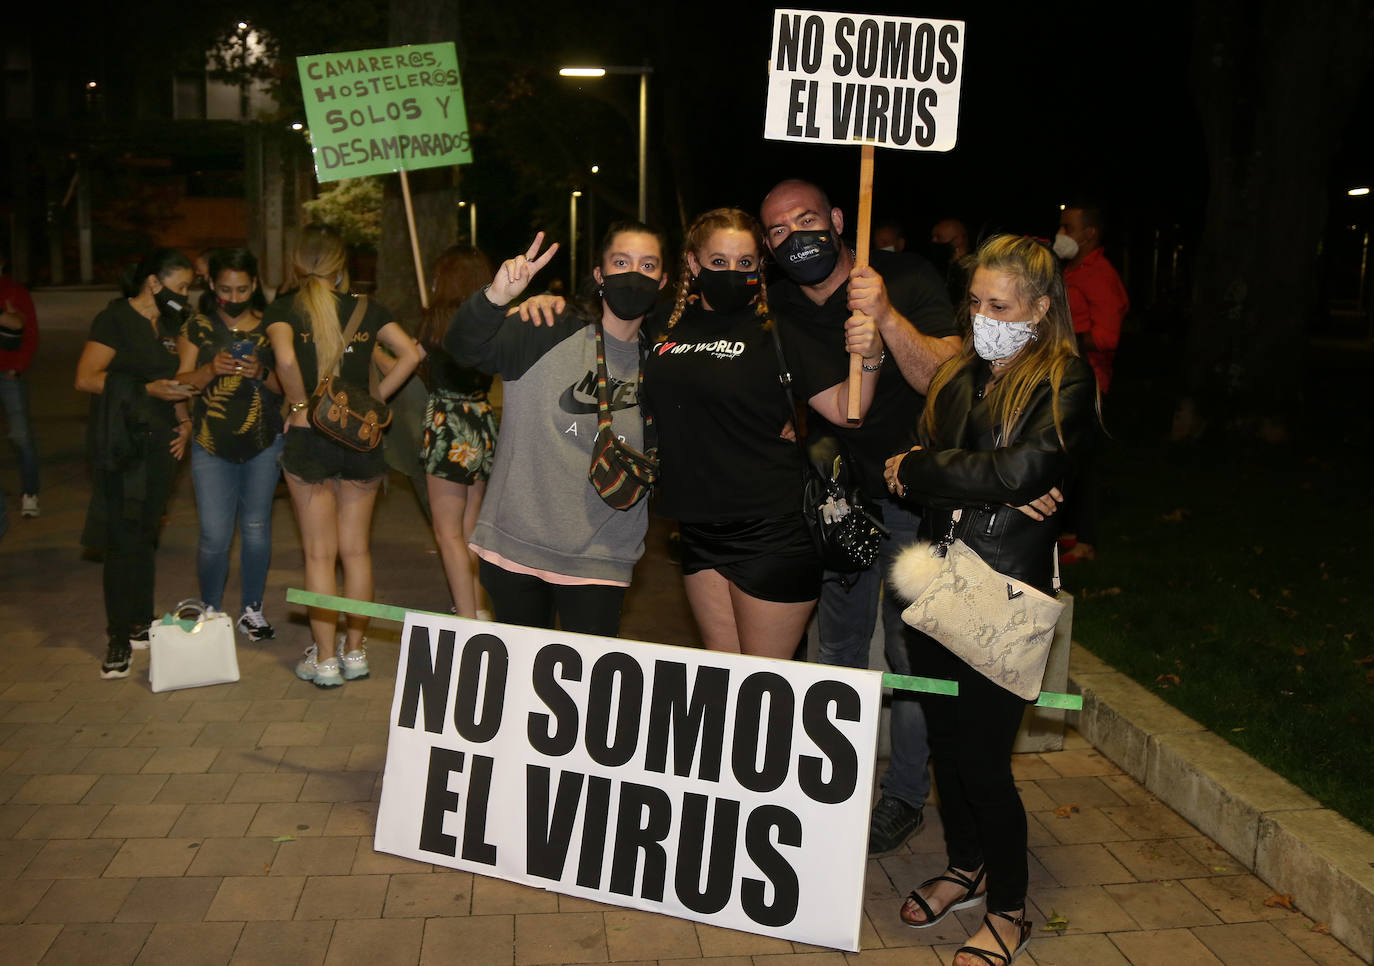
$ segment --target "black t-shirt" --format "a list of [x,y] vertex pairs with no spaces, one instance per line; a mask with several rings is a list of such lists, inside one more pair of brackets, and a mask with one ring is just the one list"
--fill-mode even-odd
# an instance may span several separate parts
[[[262,366],[262,378],[251,379],[238,375],[216,375],[192,401],[193,440],[209,453],[238,463],[250,459],[271,445],[281,429],[281,397],[267,388],[263,381],[275,366],[275,358],[262,320],[249,330],[232,328],[216,313],[214,317],[196,314],[185,324],[184,335],[197,349],[196,366],[208,365],[220,351],[228,351],[234,341],[246,341],[252,344],[254,354]],[[244,315],[244,322],[252,322],[251,316]]]
[[427,355],[426,361],[429,368],[430,389],[434,391],[445,391],[465,395],[478,395],[488,393],[493,383],[493,377],[476,369],[459,365],[447,351],[438,345],[426,345]]
[[[89,339],[114,350],[115,354],[108,367],[107,372],[124,372],[147,382],[175,377],[179,367],[176,340],[180,321],[163,313],[155,324],[132,307],[127,299],[121,297],[113,300],[93,319]],[[167,426],[176,426],[174,403],[149,396],[148,417]]]
[[[817,305],[794,283],[782,277],[768,284],[769,305],[779,322],[787,362],[798,382],[825,388],[848,379],[849,356],[844,347],[843,326],[852,313],[847,307],[848,283],[842,284],[824,304]],[[925,399],[904,378],[892,354],[888,352],[877,386],[874,399],[862,425],[856,428],[834,425],[812,413],[809,422],[809,440],[832,432],[846,443],[857,465],[861,485],[871,498],[886,496],[882,473],[887,458],[912,447]],[[872,253],[870,265],[883,277],[891,304],[922,334],[936,338],[960,334],[944,282],[926,260],[916,255],[878,251]]]
[[[642,403],[655,422],[661,463],[657,509],[665,516],[687,522],[708,522],[776,517],[799,510],[802,461],[797,445],[779,435],[792,417],[779,376],[779,367],[772,337],[752,307],[730,314],[714,313],[694,304],[652,349],[645,366]],[[820,389],[799,380],[793,390],[803,399]]]
[[[377,332],[393,320],[389,310],[369,298],[363,319],[341,359],[340,375],[344,380],[359,386],[367,386],[369,381],[371,355],[376,343]],[[263,319],[264,331],[274,323],[285,322],[293,328],[294,346],[303,383],[307,393],[312,392],[319,380],[318,366],[312,335],[310,321],[295,310],[295,295],[279,297],[267,307]],[[357,297],[334,292],[341,331],[346,328],[356,305]]]

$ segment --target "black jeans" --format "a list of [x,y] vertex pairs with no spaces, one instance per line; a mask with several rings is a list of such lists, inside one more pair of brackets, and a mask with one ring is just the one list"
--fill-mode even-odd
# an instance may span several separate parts
[[137,628],[148,624],[154,616],[154,590],[155,556],[162,519],[171,491],[178,462],[165,450],[147,457],[147,481],[142,498],[125,500],[125,477],[116,473],[107,474],[104,481],[106,541],[103,565],[103,586],[108,635],[113,639],[125,639]]
[[566,585],[552,584],[532,575],[514,573],[484,560],[479,560],[479,577],[492,601],[494,618],[497,622],[533,627],[553,629],[556,622],[565,631],[613,637],[618,635],[622,607],[627,588],[607,585]]
[[1028,878],[1027,849],[1027,818],[1012,776],[1010,755],[1027,702],[983,677],[936,641],[918,632],[911,632],[913,674],[955,680],[960,688],[957,697],[922,693],[918,696],[925,714],[934,777],[938,787],[939,805],[950,867],[970,871],[986,866],[988,911],[1015,912],[1024,907]]

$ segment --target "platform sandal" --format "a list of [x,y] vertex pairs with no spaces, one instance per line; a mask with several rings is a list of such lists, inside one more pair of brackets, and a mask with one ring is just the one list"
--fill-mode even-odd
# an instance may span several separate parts
[[[927,880],[908,895],[907,900],[915,903],[926,916],[925,920],[918,922],[909,921],[898,912],[904,923],[911,928],[925,928],[937,925],[953,911],[970,907],[984,900],[985,892],[974,895],[984,879],[984,869],[980,867],[973,879],[952,868],[947,869],[945,873]],[[919,890],[941,881],[951,882],[964,888],[966,893],[963,898],[949,904],[936,916],[925,899],[919,894]]]
[[[983,920],[1001,952],[988,950],[972,946],[963,946],[956,950],[955,958],[965,953],[975,956],[988,966],[1008,966],[1028,945],[1032,929],[1032,922],[1022,913],[1019,917],[1005,913],[991,911],[985,915]],[[990,916],[997,916],[1017,926],[1019,931],[1019,939],[1015,949],[1009,951],[992,922]]]

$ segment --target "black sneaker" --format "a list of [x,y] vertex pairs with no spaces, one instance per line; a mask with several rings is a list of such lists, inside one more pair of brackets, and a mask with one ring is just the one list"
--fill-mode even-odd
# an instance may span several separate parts
[[108,642],[107,653],[101,667],[101,678],[108,680],[126,678],[130,672],[131,656],[132,647],[127,639],[113,639]]
[[251,642],[257,643],[274,638],[275,634],[273,626],[264,618],[261,607],[245,606],[237,624],[238,629],[247,636]]
[[871,815],[868,854],[875,855],[889,852],[898,848],[923,826],[923,808],[914,807],[899,799],[883,794],[875,806]]
[[129,640],[130,647],[135,650],[147,650],[150,646],[150,625],[143,625],[136,628],[130,633]]

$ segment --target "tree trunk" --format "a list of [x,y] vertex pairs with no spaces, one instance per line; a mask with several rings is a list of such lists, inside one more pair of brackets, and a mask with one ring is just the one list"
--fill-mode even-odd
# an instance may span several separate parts
[[1374,15],[1367,0],[1314,0],[1297,6],[1285,0],[1225,0],[1196,4],[1194,18],[1193,85],[1203,129],[1211,175],[1195,278],[1194,312],[1188,345],[1188,391],[1209,418],[1228,416],[1280,434],[1302,400],[1307,325],[1319,310],[1320,249],[1327,216],[1327,183],[1331,158],[1374,48]]
[[[420,301],[399,176],[386,178],[377,268],[377,298],[392,311],[396,319],[412,331],[420,314]],[[456,242],[458,227],[456,169],[448,167],[408,171],[417,235],[427,280],[432,261],[446,248]],[[390,0],[389,43],[393,45],[457,41],[459,28],[459,0]]]

